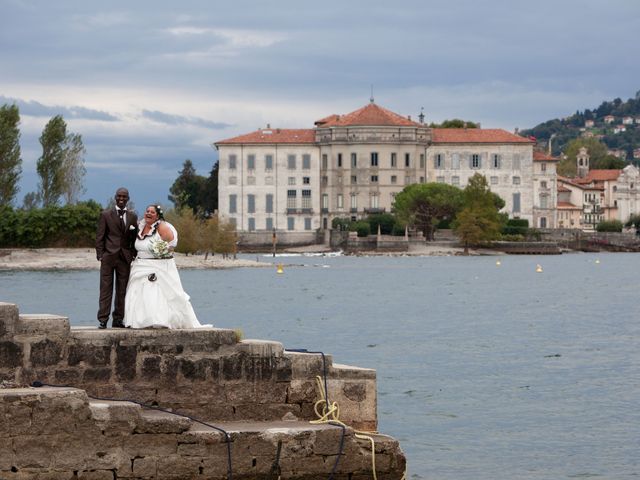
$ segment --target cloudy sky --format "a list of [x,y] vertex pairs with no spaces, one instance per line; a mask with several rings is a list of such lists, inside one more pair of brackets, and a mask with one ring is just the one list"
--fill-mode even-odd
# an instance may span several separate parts
[[37,189],[36,161],[42,153],[38,139],[48,119],[62,113],[71,131],[82,135],[86,148],[86,195],[104,204],[121,184],[128,187],[139,210],[152,201],[167,204],[168,190],[186,158],[193,160],[199,174],[207,175],[218,156],[211,143],[270,124],[282,128],[313,128],[313,121],[333,113],[347,113],[366,104],[373,90],[376,103],[404,115],[417,116],[423,106],[428,122],[457,117],[480,122],[486,128],[525,128],[619,97],[625,100],[640,90],[640,3],[636,0],[472,0],[379,2],[371,0],[309,2],[303,1],[182,1],[0,0],[0,104],[16,102],[21,112],[23,175],[18,205],[26,193]]

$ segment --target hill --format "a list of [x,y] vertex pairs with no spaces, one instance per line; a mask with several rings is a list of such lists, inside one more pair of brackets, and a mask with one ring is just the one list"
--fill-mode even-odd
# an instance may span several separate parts
[[[526,136],[534,136],[541,147],[547,148],[549,139],[553,134],[552,147],[552,154],[557,155],[563,152],[568,142],[579,137],[593,137],[604,143],[613,154],[631,163],[640,163],[640,122],[640,90],[634,97],[624,102],[619,98],[609,101],[604,101],[598,108],[581,110],[566,118],[549,120],[534,127],[520,132]],[[636,154],[634,159],[634,150]]]

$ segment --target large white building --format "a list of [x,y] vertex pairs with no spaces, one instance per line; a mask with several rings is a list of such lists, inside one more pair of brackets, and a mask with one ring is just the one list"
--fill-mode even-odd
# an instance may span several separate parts
[[508,216],[528,219],[532,226],[554,227],[556,202],[555,159],[548,157],[534,159],[533,141],[500,129],[437,129],[382,108],[373,102],[347,115],[332,115],[317,121],[313,129],[289,129],[267,128],[214,143],[219,152],[219,214],[234,223],[239,231],[309,233],[331,228],[331,220],[336,217],[361,218],[375,212],[390,212],[396,195],[410,183],[443,182],[463,188],[476,172],[485,175],[492,191],[505,200]]

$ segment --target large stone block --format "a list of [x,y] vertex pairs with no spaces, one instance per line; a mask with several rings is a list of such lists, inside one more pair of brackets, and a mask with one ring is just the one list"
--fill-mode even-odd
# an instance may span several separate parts
[[62,341],[52,340],[47,338],[47,339],[31,344],[30,358],[30,362],[33,367],[38,367],[55,365],[61,361],[64,344]]
[[106,366],[110,364],[111,358],[111,345],[96,345],[80,343],[76,343],[69,346],[68,363],[71,366],[75,366],[83,362],[91,366]]
[[116,348],[116,364],[115,366],[117,379],[127,381],[135,379],[136,374],[137,348],[135,345],[127,346],[119,344]]
[[63,338],[68,337],[70,330],[70,325],[68,317],[48,314],[19,314],[18,330],[20,334],[29,335],[44,335],[48,337],[53,336]]
[[19,315],[18,306],[10,303],[0,302],[0,340],[7,339],[11,339],[16,332]]
[[15,368],[23,365],[23,349],[22,345],[11,341],[6,340],[4,341],[0,341],[0,369],[7,368]]

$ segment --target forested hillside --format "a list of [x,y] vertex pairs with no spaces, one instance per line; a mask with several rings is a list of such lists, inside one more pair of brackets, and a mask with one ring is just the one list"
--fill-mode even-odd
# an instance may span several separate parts
[[552,145],[552,151],[554,155],[560,155],[571,140],[581,137],[597,139],[606,145],[611,151],[620,150],[622,152],[616,152],[616,156],[625,157],[627,162],[639,164],[640,158],[634,158],[634,150],[636,150],[636,157],[640,156],[640,152],[635,149],[640,149],[640,90],[633,98],[623,101],[619,98],[609,101],[604,101],[598,108],[579,111],[567,118],[549,120],[530,129],[522,131],[523,135],[535,137],[539,145],[547,148],[549,139],[553,134]]

